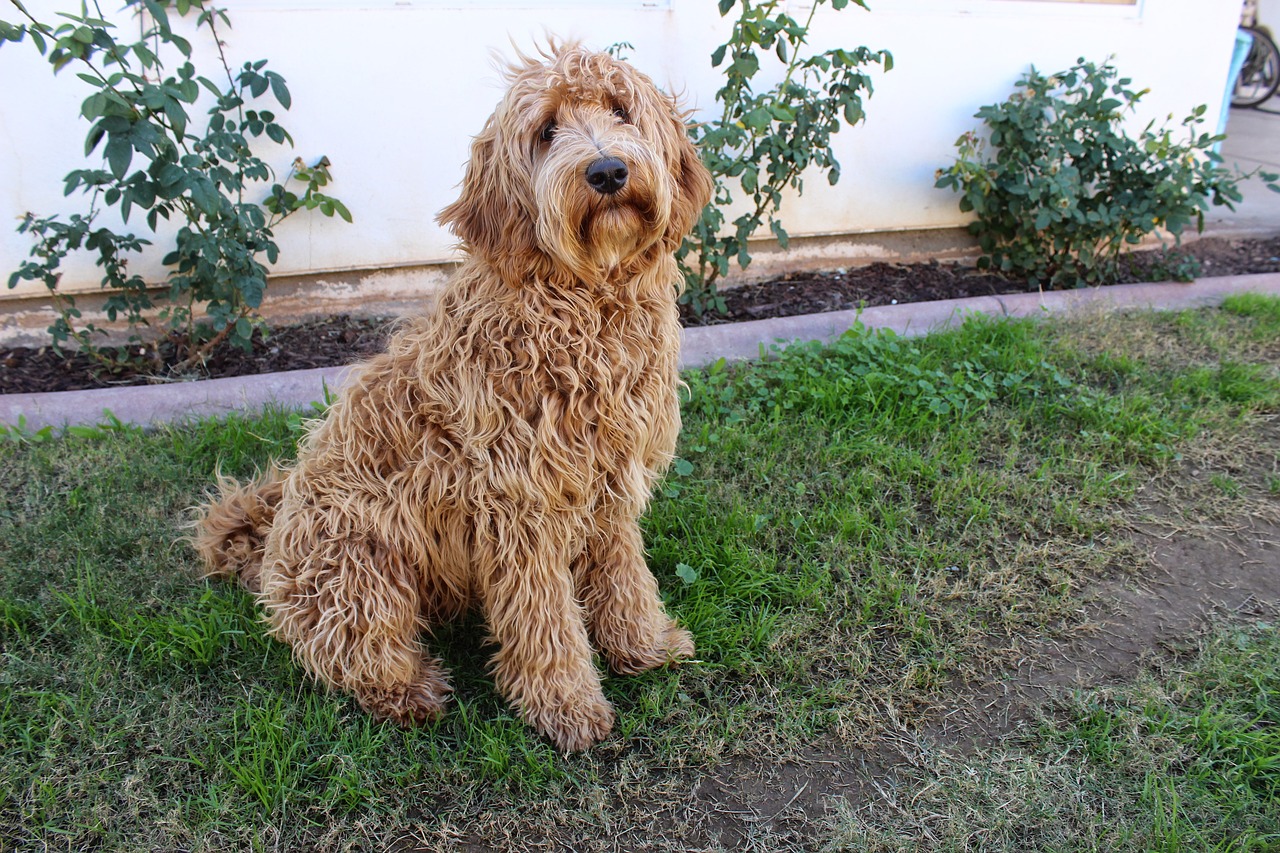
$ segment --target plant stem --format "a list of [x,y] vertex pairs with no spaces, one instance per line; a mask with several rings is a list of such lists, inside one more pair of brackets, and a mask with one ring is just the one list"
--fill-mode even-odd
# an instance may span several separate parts
[[788,67],[782,83],[779,87],[779,92],[784,92],[791,79],[793,73],[799,64],[799,52],[798,47],[807,43],[806,37],[818,7],[824,0],[813,0],[809,15],[804,26],[802,33],[799,37],[793,50],[792,59]]
[[[250,312],[250,308],[246,306],[241,308],[237,316],[232,320],[220,331],[203,344],[191,352],[188,357],[177,363],[171,368],[171,372],[180,373],[194,366],[198,363],[203,363],[208,354],[223,342],[229,335],[239,320],[248,316]],[[189,333],[188,340],[193,340]]]

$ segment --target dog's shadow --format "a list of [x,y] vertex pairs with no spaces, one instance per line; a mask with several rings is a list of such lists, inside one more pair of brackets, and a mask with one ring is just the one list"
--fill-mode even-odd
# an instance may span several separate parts
[[[524,755],[520,762],[550,770],[559,751],[520,720],[497,691],[489,663],[498,646],[489,641],[483,616],[474,613],[443,625],[422,639],[429,654],[439,657],[449,674],[454,691],[446,711],[439,719],[402,732],[394,741],[428,754],[449,752],[454,762],[474,763],[501,776],[516,756]],[[337,716],[355,724],[366,719],[354,698],[318,684],[295,665],[289,647],[270,638],[252,595],[241,588],[210,587],[217,601],[202,608],[234,619],[235,625],[227,624],[223,653],[209,665],[220,682],[245,684],[251,705],[260,689],[265,696],[310,695],[303,706],[315,702],[331,705]],[[608,674],[601,659],[597,658],[607,698],[618,706],[622,732],[614,734],[615,746],[626,749],[628,722],[638,724],[652,715],[654,708],[668,705],[679,690],[680,673],[673,669],[660,669],[624,677]],[[308,727],[302,707],[294,719],[301,739]],[[394,722],[371,723],[391,734],[400,729]]]

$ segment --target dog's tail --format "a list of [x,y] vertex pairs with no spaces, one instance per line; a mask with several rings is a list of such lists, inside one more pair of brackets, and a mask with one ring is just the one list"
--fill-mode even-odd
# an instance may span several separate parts
[[265,538],[272,525],[282,493],[285,473],[281,468],[273,466],[253,482],[243,485],[231,478],[218,475],[216,495],[207,503],[197,508],[197,518],[192,524],[191,544],[203,560],[205,577],[236,578],[247,590],[259,592]]

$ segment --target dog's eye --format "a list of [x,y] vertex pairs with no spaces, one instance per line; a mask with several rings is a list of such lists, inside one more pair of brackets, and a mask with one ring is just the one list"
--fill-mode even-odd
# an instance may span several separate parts
[[540,134],[540,139],[545,142],[551,142],[557,129],[557,125],[555,121],[551,120],[544,125]]
[[629,124],[631,121],[629,114],[625,108],[621,107],[615,107],[613,110],[613,114],[623,122]]

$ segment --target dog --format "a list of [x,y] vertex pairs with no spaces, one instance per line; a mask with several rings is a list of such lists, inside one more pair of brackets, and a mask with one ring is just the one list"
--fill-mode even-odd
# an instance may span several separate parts
[[351,693],[372,716],[409,726],[435,719],[444,711],[451,689],[442,663],[425,652],[420,638],[445,621],[479,609],[497,651],[490,662],[497,689],[528,723],[564,751],[583,750],[607,736],[615,715],[602,690],[593,647],[616,674],[633,674],[692,657],[693,639],[664,610],[638,525],[656,482],[672,459],[680,426],[676,250],[711,198],[712,180],[688,137],[681,109],[643,74],[616,58],[572,43],[548,46],[535,57],[519,56],[507,70],[508,90],[472,145],[459,198],[437,217],[459,237],[466,256],[430,311],[401,325],[383,352],[360,365],[324,418],[308,429],[291,468],[274,467],[246,486],[220,476],[216,495],[201,508],[192,539],[209,576],[236,578],[257,596],[273,636],[291,645],[296,658],[319,682]]

